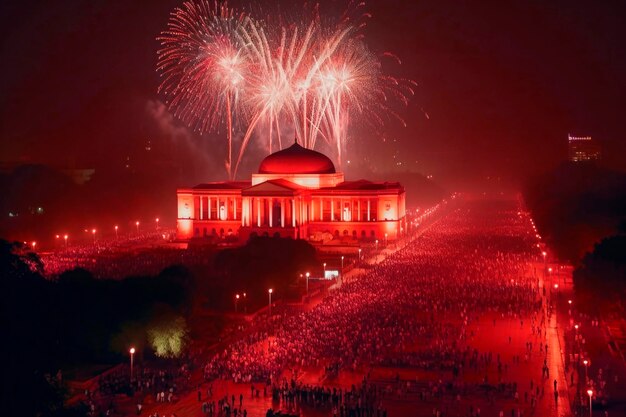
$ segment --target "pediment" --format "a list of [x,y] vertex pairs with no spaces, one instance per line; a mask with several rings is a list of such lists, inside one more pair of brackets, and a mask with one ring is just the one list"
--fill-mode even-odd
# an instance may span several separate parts
[[299,194],[303,187],[286,180],[270,180],[242,190],[242,195],[295,195]]

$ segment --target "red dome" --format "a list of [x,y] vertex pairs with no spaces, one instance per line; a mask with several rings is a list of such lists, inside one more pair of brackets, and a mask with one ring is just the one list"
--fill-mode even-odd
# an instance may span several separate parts
[[328,157],[319,152],[308,149],[301,146],[296,142],[290,147],[274,153],[264,158],[259,167],[258,174],[331,174],[336,172],[334,165]]

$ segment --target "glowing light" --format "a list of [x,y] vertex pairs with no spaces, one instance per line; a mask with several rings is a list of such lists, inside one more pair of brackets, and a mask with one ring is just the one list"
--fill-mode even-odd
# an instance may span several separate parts
[[134,347],[131,347],[129,351],[132,356],[135,352],[136,351]]
[[268,291],[269,294],[272,294],[273,293],[273,289],[271,287]]
[[[388,52],[378,57],[370,51],[363,40],[361,29],[369,15],[359,10],[352,10],[337,21],[319,18],[317,10],[298,21],[282,16],[275,20],[282,25],[272,25],[269,19],[258,20],[247,14],[237,12],[225,3],[202,0],[198,2],[186,2],[172,13],[166,29],[157,39],[161,44],[158,54],[157,70],[163,78],[159,88],[173,114],[199,132],[218,131],[226,124],[227,157],[224,164],[229,177],[234,178],[253,133],[263,129],[262,135],[257,135],[271,152],[273,146],[283,147],[282,131],[294,132],[303,146],[314,149],[319,138],[333,149],[340,166],[348,137],[348,129],[357,122],[370,123],[378,133],[387,119],[395,119],[407,126],[392,108],[397,104],[406,106],[415,86],[415,82],[392,77],[382,71],[382,59],[388,59],[399,65],[399,59]],[[237,126],[245,132],[241,141],[237,141],[238,152],[233,150],[233,132]],[[352,8],[359,9],[364,5],[357,2]],[[356,18],[345,18],[353,12]]]

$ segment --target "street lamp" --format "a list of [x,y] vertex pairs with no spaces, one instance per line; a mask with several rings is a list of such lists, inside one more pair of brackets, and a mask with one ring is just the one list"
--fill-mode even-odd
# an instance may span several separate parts
[[240,296],[241,295],[237,294],[235,296],[235,313],[239,312],[238,311],[238,303]]
[[94,229],[96,228],[92,229],[93,242],[95,245],[96,233],[96,229]]
[[341,262],[342,274],[343,276],[344,260],[344,256],[342,254],[341,258]]
[[324,278],[326,278],[326,265],[328,264],[324,263],[323,264]]
[[37,243],[38,242],[34,241],[32,243],[31,241],[32,250],[34,251],[36,247]]
[[378,239],[375,240],[375,246],[377,252],[378,249]]
[[139,226],[140,222],[138,221],[136,221],[136,228],[138,234],[139,232]]
[[130,376],[131,382],[132,384],[133,376],[134,356],[135,352],[135,348],[133,347],[131,347],[129,351],[130,355]]
[[68,236],[66,233],[64,236],[65,246],[67,250],[68,240]]
[[584,361],[583,359],[583,363],[585,367],[585,383],[587,382],[588,376],[588,370],[587,372],[589,362],[588,361],[586,358]]
[[247,296],[246,292],[243,293],[244,303],[244,313],[247,314]]
[[309,281],[310,273],[308,272],[307,271],[305,275],[306,277],[306,292],[308,296],[309,293]]
[[159,220],[158,216],[155,220],[156,224],[156,230],[159,230]]
[[590,417],[592,417],[592,402],[593,390],[588,388],[587,393],[589,397],[589,403]]
[[116,225],[115,224],[114,229],[115,229],[116,239],[118,239],[118,226]]
[[272,296],[273,290],[271,287],[268,291],[269,297],[269,315],[271,318],[272,312]]
[[359,255],[358,259],[359,259],[360,262],[361,260],[361,254],[362,250],[360,247],[358,250]]
[[387,244],[388,234],[386,233],[384,234],[385,238],[385,246],[387,246]]

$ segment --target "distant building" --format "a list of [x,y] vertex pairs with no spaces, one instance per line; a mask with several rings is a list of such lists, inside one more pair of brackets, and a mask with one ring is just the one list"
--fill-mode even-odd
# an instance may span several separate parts
[[568,135],[568,160],[571,162],[581,162],[596,161],[601,159],[601,148],[599,144],[589,136],[583,137]]
[[394,240],[406,233],[405,206],[405,190],[398,182],[345,181],[343,173],[337,172],[331,160],[321,153],[301,147],[297,142],[290,147],[267,156],[261,163],[257,173],[252,175],[251,181],[235,181],[201,184],[194,187],[178,189],[178,209],[177,238],[212,237],[224,238],[230,236],[245,240],[251,235],[288,237],[315,240],[324,240],[323,236],[344,237],[367,240],[372,239]]

